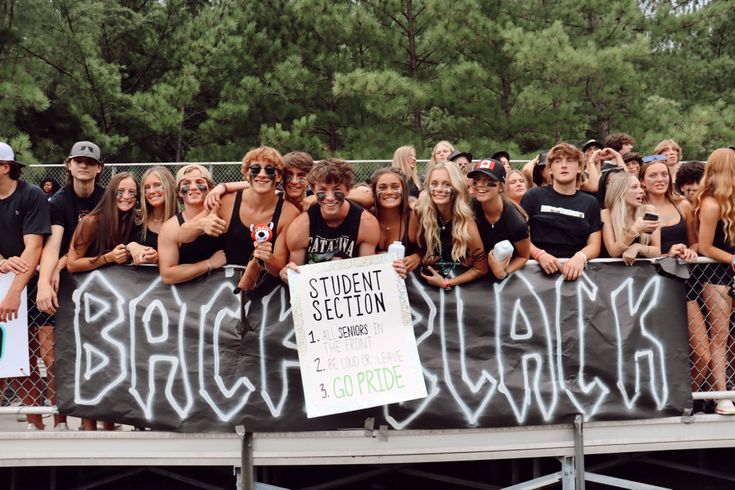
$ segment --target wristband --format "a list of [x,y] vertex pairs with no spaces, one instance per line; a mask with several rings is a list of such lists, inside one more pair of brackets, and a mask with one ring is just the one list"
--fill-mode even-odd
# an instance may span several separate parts
[[546,254],[546,251],[544,250],[539,250],[534,256],[534,260],[538,261],[539,258],[545,254]]
[[585,269],[587,267],[588,259],[586,255],[581,250],[574,253],[576,254],[574,255],[579,254],[584,258],[584,265]]
[[108,262],[106,258],[106,254],[103,254],[102,257],[105,264],[108,264]]
[[208,269],[208,273],[211,273],[213,269],[212,267],[211,260],[212,259],[208,259],[207,262]]
[[228,192],[227,184],[225,183],[221,183],[221,185],[223,185],[224,191],[225,193],[229,193]]
[[449,278],[444,278],[444,284],[443,289],[448,290],[449,290],[452,288],[451,283]]

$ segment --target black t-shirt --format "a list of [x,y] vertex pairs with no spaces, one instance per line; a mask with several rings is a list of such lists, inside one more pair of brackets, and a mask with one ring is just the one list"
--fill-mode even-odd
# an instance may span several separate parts
[[64,255],[68,252],[72,236],[81,218],[85,216],[94,209],[102,197],[105,189],[96,184],[91,195],[85,198],[81,198],[76,195],[73,188],[73,184],[68,184],[49,199],[51,211],[51,225],[58,225],[64,228],[60,251],[60,256]]
[[525,239],[529,237],[528,225],[519,210],[511,203],[503,202],[503,209],[499,219],[495,224],[490,224],[485,218],[481,203],[473,199],[472,206],[480,235],[484,246],[485,252],[490,252],[496,244],[504,240],[508,240],[513,244],[518,241]]
[[524,196],[521,204],[529,217],[530,233],[533,244],[558,258],[569,258],[586,246],[589,235],[601,229],[600,206],[596,199],[582,192],[577,191],[574,195],[566,195],[556,192],[551,185],[530,189]]
[[50,234],[50,226],[49,209],[46,196],[39,187],[30,184],[18,179],[16,189],[11,195],[4,199],[0,199],[0,253],[5,258],[21,255],[25,248],[23,236],[33,234],[46,235]]

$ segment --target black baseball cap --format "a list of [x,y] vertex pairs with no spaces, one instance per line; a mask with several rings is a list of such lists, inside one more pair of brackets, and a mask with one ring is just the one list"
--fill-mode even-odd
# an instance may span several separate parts
[[493,154],[490,158],[497,160],[500,160],[501,157],[505,157],[506,159],[510,161],[510,154],[505,150],[500,150]]
[[505,182],[506,174],[503,164],[498,160],[491,158],[487,158],[477,162],[471,171],[466,175],[470,178],[476,175],[484,175],[496,181],[503,183]]
[[590,140],[583,144],[582,149],[583,152],[586,152],[587,149],[592,146],[595,146],[599,149],[603,149],[604,145],[600,142],[594,139],[590,139]]
[[470,162],[472,162],[473,158],[471,153],[457,150],[456,150],[449,154],[447,160],[452,161],[461,156],[465,156],[468,160]]

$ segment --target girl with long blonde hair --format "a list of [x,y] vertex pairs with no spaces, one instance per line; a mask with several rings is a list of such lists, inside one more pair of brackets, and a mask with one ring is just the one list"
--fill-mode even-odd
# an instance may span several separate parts
[[158,263],[158,235],[164,222],[175,215],[178,211],[178,204],[174,177],[168,169],[162,166],[155,166],[148,169],[142,176],[141,183],[143,194],[141,202],[139,217],[136,221],[137,229],[133,237],[133,241],[128,244],[128,249],[135,264],[149,263],[153,264]]
[[447,160],[448,156],[455,150],[453,146],[449,141],[443,140],[436,144],[432,151],[430,159],[428,163],[427,172],[437,163]]
[[415,198],[418,198],[422,185],[422,182],[417,170],[416,149],[412,146],[408,145],[397,148],[393,156],[392,167],[397,168],[403,172],[407,182],[409,195]]
[[[421,270],[421,274],[431,285],[448,289],[453,286],[468,282],[485,275],[489,270],[483,246],[470,204],[470,199],[464,177],[457,166],[450,162],[443,161],[436,164],[428,173],[423,192],[416,203],[415,212],[418,225],[417,243],[427,251],[422,262],[428,265]],[[458,275],[454,275],[454,269],[458,264],[469,268]],[[439,273],[436,269],[441,269],[443,273]]]
[[[710,327],[710,366],[714,391],[726,391],[728,342],[731,315],[733,310],[732,286],[735,267],[735,151],[728,148],[721,148],[714,151],[708,158],[696,198],[695,215],[699,224],[699,248],[702,254],[718,262],[728,264],[712,266],[712,273],[703,287],[703,300]],[[717,402],[717,414],[735,415],[735,405],[731,399],[722,399]]]
[[637,177],[624,172],[613,176],[608,184],[605,199],[605,208],[601,212],[601,219],[603,223],[603,240],[610,257],[622,257],[626,265],[632,265],[637,256],[652,257],[657,257],[661,255],[659,221],[644,219],[646,211],[656,211],[653,206],[647,207],[643,205],[645,193]]

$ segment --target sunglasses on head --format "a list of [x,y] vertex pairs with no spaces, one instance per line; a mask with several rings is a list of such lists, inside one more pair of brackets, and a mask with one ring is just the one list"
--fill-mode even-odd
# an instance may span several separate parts
[[275,176],[277,171],[276,167],[271,165],[263,166],[259,164],[250,165],[249,169],[250,175],[254,177],[260,174],[261,170],[265,170],[266,175],[271,178]]
[[643,158],[643,163],[646,163],[658,161],[666,161],[667,157],[663,155],[650,155]]

